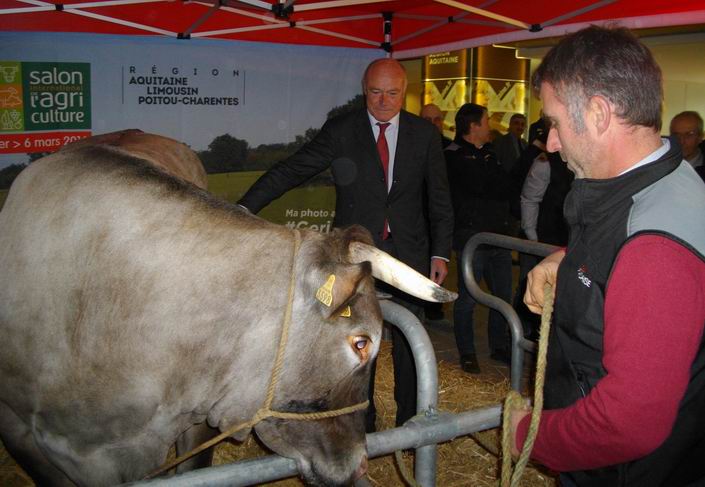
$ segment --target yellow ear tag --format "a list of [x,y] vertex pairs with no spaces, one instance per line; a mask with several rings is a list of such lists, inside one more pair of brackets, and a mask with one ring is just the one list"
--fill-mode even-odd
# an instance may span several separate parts
[[316,299],[317,299],[326,306],[330,307],[332,302],[333,298],[332,292],[335,281],[335,275],[331,274],[328,278],[326,282],[317,290],[316,295]]
[[342,311],[340,315],[341,317],[345,317],[347,318],[351,317],[351,310],[350,306],[346,306]]

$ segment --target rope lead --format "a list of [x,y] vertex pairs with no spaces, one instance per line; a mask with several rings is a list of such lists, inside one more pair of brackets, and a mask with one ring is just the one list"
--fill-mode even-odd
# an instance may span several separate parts
[[518,487],[535,441],[539,426],[541,413],[543,408],[543,396],[548,338],[554,301],[552,286],[546,282],[544,288],[544,305],[542,311],[535,383],[534,398],[534,406],[532,411],[528,433],[521,453],[512,473],[512,463],[510,429],[511,410],[524,408],[528,405],[518,392],[513,390],[508,393],[504,406],[502,440],[502,456],[501,487]]

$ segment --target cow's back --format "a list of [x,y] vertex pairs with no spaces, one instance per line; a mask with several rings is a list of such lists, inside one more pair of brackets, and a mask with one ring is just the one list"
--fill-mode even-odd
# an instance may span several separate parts
[[[250,216],[116,149],[92,146],[54,154],[32,164],[16,179],[0,216],[0,326],[4,346],[0,348],[0,399],[29,423],[68,440],[71,449],[109,441],[129,443],[166,418],[179,417],[180,411],[190,412],[162,433],[171,438],[186,426],[203,419],[238,371],[261,367],[250,355],[238,353],[238,347],[256,341],[252,334],[262,337],[274,336],[278,323],[265,321],[260,309],[274,304],[269,296],[254,297],[240,292],[254,276],[271,285],[286,286],[288,264],[267,263],[266,269],[253,269],[253,259],[244,258],[248,248],[276,256],[287,231]],[[246,382],[238,395],[253,398],[253,409],[266,387],[267,376]],[[265,339],[260,345],[265,355],[274,353],[275,340]],[[95,423],[115,421],[107,430],[94,428]],[[60,448],[47,434],[45,449]],[[243,416],[252,414],[243,404]]]
[[207,189],[207,175],[200,159],[186,144],[170,138],[155,134],[146,133],[136,129],[129,129],[97,135],[80,140],[66,146],[62,150],[67,151],[89,146],[109,146],[121,150],[130,155],[146,160],[170,174],[189,182],[203,189]]

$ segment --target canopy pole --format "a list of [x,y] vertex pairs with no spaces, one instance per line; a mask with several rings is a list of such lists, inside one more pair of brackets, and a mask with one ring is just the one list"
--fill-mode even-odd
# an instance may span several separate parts
[[391,58],[392,45],[391,41],[392,25],[392,19],[393,13],[388,11],[389,12],[383,12],[383,42],[380,47],[386,51],[386,57]]
[[218,10],[221,6],[221,0],[214,0],[212,7],[183,32],[178,35],[179,38],[190,38],[191,33],[193,32]]
[[405,41],[422,35],[445,25],[449,23],[447,19],[446,19],[429,26],[397,39],[393,44],[397,44]]
[[11,8],[7,9],[0,9],[0,15],[7,14],[15,14],[22,13],[20,14],[28,13],[46,11],[55,11],[56,7],[53,5],[48,5],[46,6],[24,7]]
[[80,9],[102,7],[112,6],[127,5],[141,4],[150,3],[159,3],[164,1],[162,0],[108,0],[106,1],[98,1],[94,2],[84,3],[64,4],[64,9]]
[[360,15],[344,17],[328,18],[319,19],[311,20],[300,20],[296,22],[297,27],[303,25],[311,26],[309,25],[329,24],[362,20],[375,20],[380,16],[377,14],[363,14],[365,15]]
[[397,14],[397,18],[413,19],[420,20],[436,20],[439,22],[402,37],[396,39],[393,43],[393,45],[401,43],[413,38],[418,37],[424,34],[441,27],[451,22],[457,22],[469,14],[469,12],[465,12],[452,17],[441,17],[427,16],[403,14]]
[[[260,14],[237,8],[228,5],[228,0],[223,0],[221,8],[222,11],[225,11],[251,18],[258,19],[264,22],[268,22],[274,24],[279,24],[288,25],[288,22],[279,20],[271,17],[271,15],[265,14]],[[204,2],[196,0],[191,3],[196,3],[208,6],[213,5],[209,2]]]
[[582,8],[565,14],[554,18],[542,23],[541,26],[547,27],[590,11],[597,9],[613,3],[617,0],[603,0]]
[[270,11],[272,6],[270,3],[260,0],[238,0],[238,2],[255,7],[256,7],[260,8],[269,12]]
[[433,0],[436,2],[456,8],[498,21],[517,27],[529,30],[532,26],[524,22],[501,15],[485,10],[467,5],[454,0]]
[[285,28],[289,28],[289,23],[280,23],[278,24],[271,24],[256,26],[236,28],[197,32],[191,34],[191,38],[204,38],[214,36],[233,34],[246,32],[250,32]]
[[136,29],[163,35],[169,37],[177,37],[177,33],[142,24],[132,22],[89,12],[78,9],[66,9],[64,12],[110,23],[130,27]]
[[299,23],[295,23],[292,27],[298,29],[309,31],[328,36],[347,40],[373,46],[379,46],[379,42],[372,41],[365,39],[322,29],[309,26],[304,21]]
[[313,2],[305,4],[300,4],[296,6],[296,11],[300,12],[325,9],[330,8],[344,7],[362,5],[372,3],[380,3],[394,1],[396,0],[330,0],[332,1],[320,2]]

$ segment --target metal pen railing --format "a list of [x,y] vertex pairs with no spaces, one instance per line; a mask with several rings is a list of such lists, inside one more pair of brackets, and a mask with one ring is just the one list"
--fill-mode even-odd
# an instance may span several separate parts
[[478,302],[498,311],[506,319],[510,329],[512,346],[511,355],[510,382],[513,389],[520,391],[523,367],[524,351],[535,352],[536,348],[535,343],[524,338],[523,326],[516,312],[511,304],[482,290],[474,277],[472,261],[476,249],[482,245],[487,245],[517,251],[521,253],[544,257],[558,250],[559,247],[543,243],[511,237],[494,233],[482,232],[470,238],[463,250],[461,260],[462,277],[471,296]]

